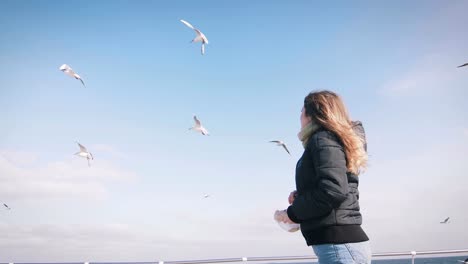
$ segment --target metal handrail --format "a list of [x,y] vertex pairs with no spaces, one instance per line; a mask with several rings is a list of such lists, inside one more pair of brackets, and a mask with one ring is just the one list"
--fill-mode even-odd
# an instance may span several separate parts
[[[318,257],[311,255],[309,256],[288,256],[266,257],[247,257],[229,258],[215,259],[193,260],[171,261],[165,261],[141,262],[60,262],[60,264],[208,264],[217,263],[240,262],[270,261],[281,261],[304,260],[316,260]],[[414,258],[418,255],[430,255],[447,254],[464,253],[468,253],[468,249],[458,249],[456,250],[439,250],[417,251],[395,252],[382,253],[378,253],[372,254],[372,257],[396,257],[411,256],[413,264],[414,262]],[[11,263],[0,263],[1,264],[26,264],[26,262],[17,263],[9,262]],[[35,263],[27,262],[29,264],[56,264],[52,262],[48,263]]]

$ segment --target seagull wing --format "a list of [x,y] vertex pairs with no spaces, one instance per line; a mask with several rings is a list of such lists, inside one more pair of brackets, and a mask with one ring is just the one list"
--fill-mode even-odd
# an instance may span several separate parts
[[468,66],[468,63],[466,63],[457,67],[458,68],[459,68],[463,67]]
[[205,35],[200,31],[199,31],[201,35],[202,40],[204,44],[209,44],[209,42]]
[[285,144],[282,144],[283,147],[290,156],[290,153]]
[[268,142],[275,143],[280,143],[280,141],[276,140],[272,140],[274,141],[270,141]]
[[196,30],[191,24],[186,21],[181,19],[180,21],[184,24],[190,28],[194,30]]
[[87,152],[87,150],[84,146],[77,142],[75,143],[77,143],[79,147],[81,152]]
[[[84,87],[86,88],[86,86],[83,80],[79,77],[79,78],[76,79],[80,80]],[[76,78],[76,77],[75,76],[75,78]]]
[[73,77],[75,77],[76,74],[72,68],[68,67],[64,70],[64,72]]
[[72,69],[66,64],[62,64],[64,65],[60,66],[60,68],[59,68],[61,71],[70,70]]
[[195,122],[197,126],[201,126],[201,122],[198,120],[196,116],[193,117]]
[[195,33],[196,31],[197,37],[198,39],[202,40],[203,33],[199,30],[195,28],[194,29]]
[[204,34],[199,30],[198,29],[194,29],[194,32],[195,30],[197,36],[191,41],[194,42],[201,42],[205,44],[208,44],[208,40]]

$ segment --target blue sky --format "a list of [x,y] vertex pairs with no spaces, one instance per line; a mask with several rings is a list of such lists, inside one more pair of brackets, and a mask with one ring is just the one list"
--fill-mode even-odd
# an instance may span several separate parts
[[[0,137],[0,199],[13,209],[0,215],[0,261],[131,261],[312,254],[299,233],[289,234],[280,229],[272,219],[273,210],[286,208],[288,193],[294,189],[294,167],[303,150],[296,136],[300,126],[299,117],[304,96],[314,89],[330,89],[341,94],[353,119],[363,120],[369,141],[370,167],[361,177],[361,205],[364,216],[364,228],[371,238],[374,252],[406,250],[465,248],[468,235],[462,224],[468,221],[465,171],[468,145],[467,94],[468,72],[455,66],[468,62],[466,24],[467,1],[320,2],[316,1],[74,1],[1,1],[0,9],[0,103],[2,107]],[[205,56],[200,56],[200,44],[189,44],[194,35],[179,19],[185,19],[204,32],[209,40]],[[85,145],[96,157],[91,167],[73,154],[77,151],[75,139]],[[189,131],[195,113],[212,134],[207,138]],[[58,67],[68,63],[84,80],[87,87],[60,72]],[[283,139],[291,150],[291,156],[267,141]],[[437,222],[450,215],[454,222],[443,226]]]

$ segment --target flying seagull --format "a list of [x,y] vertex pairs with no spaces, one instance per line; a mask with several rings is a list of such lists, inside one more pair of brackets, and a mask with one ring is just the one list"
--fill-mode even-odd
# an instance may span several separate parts
[[202,135],[209,135],[208,131],[203,127],[200,121],[201,120],[198,120],[196,116],[192,117],[194,118],[195,124],[193,127],[189,128],[189,130],[193,130],[192,129],[196,131],[201,132]]
[[459,68],[463,67],[468,66],[468,63],[466,63],[457,67],[458,68]]
[[199,30],[192,26],[191,24],[184,20],[180,20],[181,22],[196,32],[196,36],[191,42],[191,43],[196,42],[200,42],[202,43],[201,48],[201,54],[204,55],[205,53],[205,44],[208,44],[208,40],[204,34]]
[[284,142],[279,140],[274,140],[269,142],[274,143],[278,144],[276,145],[278,146],[282,146],[289,155],[290,155],[290,153]]
[[84,87],[86,87],[83,80],[82,79],[78,74],[74,72],[72,68],[66,64],[63,64],[59,69],[66,74],[78,80],[80,80]]
[[448,217],[443,221],[439,223],[444,224],[449,223],[449,221],[450,217]]
[[7,204],[3,203],[4,207],[9,210],[11,210],[11,209]]
[[84,146],[77,142],[76,142],[78,145],[80,149],[80,151],[74,154],[87,159],[88,163],[88,166],[90,166],[90,160],[92,160],[94,159],[92,154],[89,152],[87,150]]
[[205,198],[209,198],[211,196],[209,194],[205,194],[204,197]]

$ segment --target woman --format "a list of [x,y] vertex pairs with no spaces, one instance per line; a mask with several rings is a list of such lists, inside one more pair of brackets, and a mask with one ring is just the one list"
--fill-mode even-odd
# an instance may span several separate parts
[[289,195],[288,200],[291,205],[286,210],[277,212],[275,216],[278,220],[287,223],[300,223],[300,228],[308,246],[312,246],[320,264],[337,263],[371,263],[371,253],[369,239],[361,227],[362,219],[359,209],[358,177],[360,170],[366,167],[367,158],[364,131],[360,122],[351,122],[346,109],[340,97],[335,93],[328,91],[311,92],[305,98],[301,116],[301,130],[298,136],[302,142],[305,150],[296,167],[296,190]]

